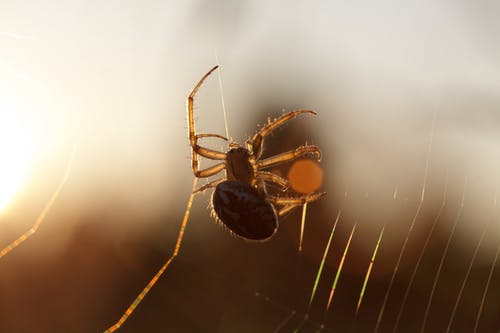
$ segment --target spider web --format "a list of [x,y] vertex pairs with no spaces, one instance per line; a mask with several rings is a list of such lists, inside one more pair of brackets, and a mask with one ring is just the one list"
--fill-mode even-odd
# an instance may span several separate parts
[[[433,121],[429,120],[422,137],[422,146],[415,186],[393,183],[388,191],[372,192],[347,184],[331,192],[321,201],[308,206],[305,226],[303,252],[297,252],[300,230],[301,210],[297,209],[280,221],[280,229],[272,241],[260,244],[249,244],[230,236],[211,222],[207,209],[208,195],[197,196],[179,256],[119,332],[153,331],[162,328],[182,332],[325,332],[348,331],[373,332],[379,321],[379,331],[453,331],[459,328],[469,331],[487,332],[499,330],[498,305],[494,292],[499,286],[499,241],[494,232],[499,222],[500,210],[497,204],[497,183],[493,182],[493,191],[478,189],[481,175],[465,170],[452,171],[453,165],[440,165],[436,162],[441,142],[438,116],[433,136]],[[182,217],[182,207],[177,216],[169,217],[169,239],[162,238],[154,257],[141,262],[142,272],[134,275],[125,269],[120,275],[126,281],[125,273],[132,275],[133,285],[122,285],[116,293],[121,295],[119,300],[98,316],[98,325],[82,327],[81,332],[103,330],[116,319],[171,253]],[[18,294],[40,286],[31,287],[26,276],[15,289]],[[281,151],[282,134],[278,132],[269,144],[270,148]],[[104,255],[103,250],[94,239],[83,248]],[[108,259],[98,270],[104,275],[117,268]],[[31,262],[20,262],[34,272],[41,270],[41,266]],[[76,252],[70,256],[68,271],[78,262]],[[96,292],[87,291],[94,302],[97,294],[106,298],[106,291]],[[382,203],[386,206],[382,214],[375,214],[373,208]],[[16,285],[8,282],[8,274],[3,274],[3,286]],[[469,220],[474,220],[476,232],[469,232]],[[483,208],[484,215],[475,215],[478,205]],[[14,303],[15,298],[7,295],[4,302]],[[150,239],[135,250],[152,245]],[[282,132],[293,131],[296,125],[292,124]],[[11,263],[19,259],[14,256],[6,256]],[[187,198],[189,190],[182,189],[183,199]],[[305,133],[308,128],[302,123],[298,127]],[[326,175],[333,168],[325,164]],[[44,313],[41,307],[32,311]],[[109,243],[109,238],[103,238],[102,243]],[[433,149],[428,154],[430,141]],[[461,235],[470,234],[465,240]]]
[[[481,194],[482,205],[488,213],[484,216],[474,216],[480,236],[461,240],[459,235],[466,233],[476,200],[477,176],[465,169],[451,172],[452,165],[437,167],[434,146],[441,144],[435,135],[438,129],[435,113],[429,124],[430,131],[423,143],[420,180],[414,180],[419,186],[394,184],[390,191],[373,193],[346,188],[343,192],[330,194],[324,201],[311,205],[307,211],[303,252],[297,252],[301,212],[295,211],[281,222],[280,230],[271,243],[247,244],[236,239],[224,243],[224,233],[209,236],[219,249],[206,255],[199,251],[194,256],[199,257],[193,264],[205,281],[201,283],[183,267],[177,273],[183,275],[183,281],[167,278],[158,294],[185,302],[201,322],[211,322],[199,314],[207,309],[200,305],[217,300],[210,314],[217,319],[205,330],[221,332],[271,332],[398,331],[451,331],[459,327],[472,331],[498,331],[497,305],[492,291],[498,283],[498,239],[494,239],[493,229],[499,218],[495,192]],[[185,332],[196,331],[196,324],[169,316],[167,322],[176,321]],[[199,291],[178,298],[172,288],[178,285]],[[203,206],[195,215],[190,225],[201,225],[206,218],[206,210]],[[386,206],[383,215],[374,215],[370,208],[383,202]],[[170,303],[164,306],[178,314],[187,310]],[[185,248],[197,248],[192,242],[186,240]],[[487,250],[488,244],[494,243],[495,251]],[[207,202],[206,196],[197,198],[199,202]]]
[[[492,292],[492,285],[498,284],[495,279],[495,272],[498,268],[498,256],[500,244],[494,237],[494,227],[499,219],[496,190],[490,194],[482,192],[483,204],[488,213],[481,217],[476,217],[480,236],[464,240],[459,238],[459,230],[463,234],[471,217],[474,192],[468,189],[476,179],[465,172],[454,176],[453,182],[461,186],[450,186],[449,165],[442,174],[429,180],[429,170],[432,166],[432,148],[434,141],[436,114],[433,114],[420,193],[414,193],[413,199],[396,184],[392,193],[392,204],[384,218],[373,219],[368,212],[359,212],[369,205],[370,195],[365,192],[363,201],[352,197],[346,192],[339,209],[348,201],[356,203],[358,212],[351,216],[339,218],[344,227],[335,234],[335,229],[339,220],[334,218],[335,212],[331,212],[332,230],[329,238],[323,235],[324,251],[316,262],[320,268],[313,269],[313,265],[304,266],[302,254],[296,252],[294,283],[302,286],[286,284],[291,289],[299,289],[304,292],[302,300],[295,299],[295,306],[283,305],[292,303],[284,295],[285,283],[281,287],[281,293],[273,290],[267,292],[255,291],[254,309],[266,308],[274,315],[273,319],[260,314],[261,331],[278,332],[325,332],[341,330],[372,331],[451,331],[459,326],[469,331],[495,331],[500,327],[495,309],[497,305]],[[370,237],[356,236],[355,227],[362,228],[371,222],[380,225],[380,232]],[[371,253],[349,255],[349,246],[356,248],[356,243],[372,244]],[[240,313],[233,316],[239,317],[238,324],[228,324],[228,331],[255,323],[255,317],[248,316],[245,322]],[[395,232],[400,241],[398,246],[384,245],[384,229],[386,234]],[[408,216],[404,219],[395,221],[390,212],[398,209],[403,206]],[[426,197],[426,188],[431,188],[437,195]],[[313,293],[308,297],[303,285],[309,285]],[[407,230],[394,226],[395,222],[404,226],[406,220],[408,224]],[[352,267],[347,273],[341,271],[344,265]],[[310,274],[309,284],[303,275]],[[325,263],[333,267],[324,269]],[[491,242],[496,249],[491,252]],[[483,259],[478,261],[481,252]]]
[[[471,183],[478,180],[464,173],[454,180],[462,185],[450,189],[449,171],[445,172],[440,179],[427,180],[428,169],[432,162],[430,152],[434,129],[434,118],[424,173],[424,179],[420,195],[413,200],[414,209],[408,209],[408,231],[397,230],[400,246],[386,248],[382,232],[391,233],[391,217],[389,213],[380,224],[381,231],[376,240],[354,235],[353,245],[349,233],[354,233],[354,227],[373,222],[370,217],[360,218],[358,213],[353,217],[341,218],[340,223],[346,227],[338,234],[334,234],[337,223],[333,225],[330,240],[324,234],[325,251],[314,280],[310,285],[313,292],[308,304],[306,294],[298,306],[284,309],[283,321],[277,321],[276,328],[272,332],[296,332],[371,331],[419,331],[423,332],[444,331],[449,332],[459,327],[466,331],[497,331],[499,326],[496,301],[493,290],[498,283],[498,272],[498,255],[500,247],[494,228],[500,220],[496,191],[482,196],[486,200],[482,203],[486,213],[481,218],[470,214],[475,201]],[[459,238],[459,229],[463,234],[471,217],[476,219],[480,237],[471,237],[465,240]],[[388,208],[389,212],[399,206],[411,207],[412,203],[396,186],[393,195],[393,206]],[[349,245],[356,247],[356,243],[372,243],[371,257],[349,254]],[[435,192],[441,192],[440,199],[425,200],[426,187],[432,187]],[[380,265],[386,265],[384,274],[374,278],[369,275],[381,270]],[[335,267],[322,273],[325,261]],[[355,268],[343,274],[342,267],[349,264]],[[274,298],[267,295],[263,299],[271,304]],[[313,278],[315,271],[304,267]],[[364,202],[358,209],[371,205]],[[477,256],[482,252],[483,258],[480,262]],[[274,306],[283,307],[278,300]],[[495,249],[491,252],[491,242]],[[380,247],[380,255],[376,252]],[[404,220],[398,222],[404,225]],[[318,300],[314,301],[316,293]]]

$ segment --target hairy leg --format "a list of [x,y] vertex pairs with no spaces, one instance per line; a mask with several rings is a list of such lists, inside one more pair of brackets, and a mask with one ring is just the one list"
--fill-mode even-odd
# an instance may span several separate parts
[[316,112],[309,110],[297,110],[285,114],[264,126],[254,135],[252,139],[248,140],[246,143],[247,147],[252,153],[252,158],[256,160],[260,159],[262,153],[263,143],[264,137],[270,133],[274,129],[282,125],[286,122],[296,117],[301,114],[309,114],[316,115]]
[[295,159],[305,155],[312,154],[316,155],[316,159],[320,161],[321,153],[318,147],[312,145],[310,146],[303,146],[299,147],[294,150],[279,154],[265,159],[257,162],[257,169],[262,169],[267,168],[288,162]]

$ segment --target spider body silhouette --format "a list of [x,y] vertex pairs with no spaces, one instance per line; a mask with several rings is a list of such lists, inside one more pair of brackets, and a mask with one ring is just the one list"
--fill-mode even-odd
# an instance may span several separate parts
[[216,214],[217,218],[235,234],[246,239],[255,240],[264,240],[269,238],[277,231],[278,223],[276,213],[274,208],[257,189],[244,182],[228,180],[217,185],[212,197],[212,201],[213,209]]
[[[198,145],[198,139],[209,137],[216,137],[227,141],[229,139],[217,134],[195,134],[193,103],[196,93],[205,80],[219,66],[215,66],[200,79],[188,98],[188,116],[189,138],[192,149],[192,167],[195,177],[202,178],[213,176],[225,169],[226,176],[208,183],[195,191],[200,192],[215,187],[212,197],[212,211],[215,218],[238,236],[248,240],[266,240],[273,236],[278,227],[278,217],[303,204],[317,200],[327,193],[313,193],[297,197],[287,196],[289,184],[287,180],[273,173],[264,170],[290,161],[303,156],[312,155],[319,160],[321,156],[319,148],[312,145],[306,145],[277,155],[262,159],[264,139],[271,131],[288,121],[302,114],[317,115],[313,110],[298,110],[287,113],[263,126],[253,137],[245,142],[245,148],[234,142],[229,143],[229,150],[225,152],[220,152]],[[208,159],[222,161],[201,171],[198,165],[198,155]],[[272,195],[267,192],[266,183],[281,186],[285,196]]]

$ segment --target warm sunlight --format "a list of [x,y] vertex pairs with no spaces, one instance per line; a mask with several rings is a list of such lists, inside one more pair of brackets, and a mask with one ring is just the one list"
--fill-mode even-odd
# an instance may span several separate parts
[[11,107],[0,97],[0,212],[4,209],[22,184],[24,180],[28,163],[28,154],[26,134],[19,119],[17,119],[15,109]]

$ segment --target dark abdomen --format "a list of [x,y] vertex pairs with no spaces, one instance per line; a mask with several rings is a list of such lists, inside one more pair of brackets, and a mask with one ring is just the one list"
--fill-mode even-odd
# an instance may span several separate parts
[[212,201],[214,211],[217,216],[218,220],[239,236],[251,240],[265,240],[272,236],[275,232],[278,226],[276,214],[272,205],[266,201],[264,197],[257,189],[246,183],[235,181],[224,181],[217,186],[213,194]]

